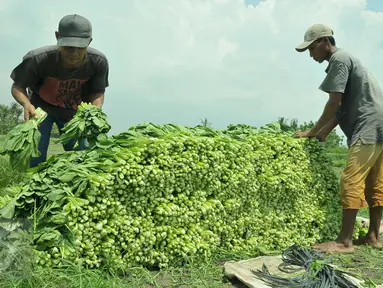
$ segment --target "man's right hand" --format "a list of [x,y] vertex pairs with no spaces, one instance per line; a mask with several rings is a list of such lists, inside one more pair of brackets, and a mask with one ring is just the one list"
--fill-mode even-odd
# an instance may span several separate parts
[[325,142],[326,140],[326,136],[318,134],[317,133],[316,138],[319,142]]
[[36,114],[35,108],[31,103],[27,103],[24,107],[24,120],[27,121],[29,120],[31,116],[34,117],[38,116]]
[[316,139],[321,142],[325,142],[328,135],[330,133],[324,129],[320,130],[316,135]]

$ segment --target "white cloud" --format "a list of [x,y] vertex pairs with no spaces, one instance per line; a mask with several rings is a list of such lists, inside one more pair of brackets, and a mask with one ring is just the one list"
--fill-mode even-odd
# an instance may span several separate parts
[[[381,46],[383,39],[381,31],[383,19],[382,13],[366,11],[366,0],[266,0],[254,7],[245,7],[243,0],[159,0],[109,1],[107,7],[84,0],[75,4],[74,0],[54,3],[46,0],[41,0],[40,6],[28,14],[28,18],[7,16],[9,27],[20,25],[25,26],[34,25],[34,34],[29,33],[22,36],[25,45],[20,48],[19,43],[11,39],[8,48],[18,45],[18,55],[14,54],[0,72],[6,78],[28,48],[54,43],[54,32],[61,17],[68,13],[80,13],[92,20],[94,31],[94,41],[92,46],[99,49],[108,56],[110,63],[110,86],[106,97],[105,110],[109,116],[115,132],[121,131],[130,125],[144,121],[171,122],[192,125],[198,124],[201,117],[207,117],[216,127],[223,127],[230,123],[245,123],[259,126],[267,122],[276,120],[278,116],[297,118],[301,121],[317,120],[328,97],[317,89],[324,76],[325,64],[319,65],[310,59],[308,53],[297,53],[293,48],[303,40],[303,35],[308,26],[318,21],[329,25],[335,30],[335,38],[339,46],[356,54],[383,84],[383,51]],[[1,102],[9,102],[9,87],[1,87]],[[0,34],[7,34],[2,25]]]

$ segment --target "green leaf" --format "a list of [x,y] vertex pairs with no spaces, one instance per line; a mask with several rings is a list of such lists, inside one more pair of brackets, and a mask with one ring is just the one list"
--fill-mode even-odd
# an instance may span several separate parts
[[60,200],[66,196],[66,194],[65,190],[61,190],[57,189],[51,192],[46,196],[48,200],[52,201],[56,201]]
[[85,179],[83,180],[82,180],[75,193],[76,196],[78,197],[82,195],[83,195],[83,192],[84,194],[88,186],[88,181],[89,180]]
[[36,202],[35,201],[34,197],[26,197],[24,201],[29,204]]
[[18,194],[18,198],[23,198],[31,196],[35,194],[35,191],[28,189],[23,189],[23,191]]
[[19,131],[22,132],[27,132],[33,129],[34,129],[35,126],[34,125],[33,121],[30,120],[30,121],[25,122],[21,124],[20,123],[21,127]]
[[78,129],[80,130],[78,131],[84,132],[86,127],[85,122],[80,122],[79,125]]
[[14,145],[11,147],[10,147],[9,151],[14,152],[16,152],[22,150],[28,145],[27,143],[27,139],[25,133],[21,133],[23,134],[17,135],[17,139],[15,136],[14,141]]
[[0,228],[2,228],[8,232],[10,232],[15,230],[23,226],[23,224],[18,221],[8,220],[4,219],[0,219]]
[[33,140],[32,147],[33,145],[32,157],[38,157],[42,154],[41,153],[38,149],[39,143],[41,138],[41,134],[39,130],[34,131]]
[[62,182],[67,183],[73,180],[77,175],[78,174],[74,173],[68,172],[70,173],[66,173],[59,177],[58,180]]
[[43,243],[49,241],[49,242],[56,241],[60,240],[61,236],[60,232],[56,230],[51,229],[47,229],[44,231],[43,229],[42,233],[37,234],[35,240],[36,238],[36,243]]
[[31,158],[31,155],[30,146],[28,146],[23,149],[25,150],[20,150],[20,152],[14,152],[11,154],[10,155],[10,163],[13,169],[20,171],[24,171],[28,169],[29,165],[29,162]]
[[93,122],[96,126],[101,127],[103,126],[101,121],[97,118],[93,118]]
[[52,222],[59,225],[62,225],[66,223],[67,219],[66,215],[64,213],[60,213],[58,214],[52,215],[50,219],[51,221]]
[[16,198],[12,198],[5,206],[0,209],[0,214],[3,218],[7,219],[11,219],[14,216],[16,203]]
[[28,143],[32,143],[34,138],[34,133],[35,129],[31,129],[30,131],[29,129],[27,136],[28,134],[27,139]]

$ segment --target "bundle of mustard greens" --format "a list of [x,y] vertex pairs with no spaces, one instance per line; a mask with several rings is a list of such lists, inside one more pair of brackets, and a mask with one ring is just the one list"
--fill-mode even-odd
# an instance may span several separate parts
[[84,139],[86,139],[91,147],[96,143],[98,135],[108,133],[111,127],[108,123],[106,114],[102,111],[100,107],[94,105],[89,103],[82,102],[79,106],[77,111],[73,118],[69,122],[64,125],[62,132],[63,132],[60,138],[60,142],[65,145],[73,139],[76,139],[76,143],[78,144]]
[[38,129],[39,126],[46,117],[47,116],[46,112],[39,108],[36,108],[36,117],[32,117],[27,121],[23,122],[14,127],[11,131],[7,133],[4,144],[0,152],[0,155],[8,155],[10,159],[10,163],[13,169],[21,171],[28,169],[30,161],[33,157],[39,157],[41,154],[38,149],[38,145],[40,140],[41,135]]

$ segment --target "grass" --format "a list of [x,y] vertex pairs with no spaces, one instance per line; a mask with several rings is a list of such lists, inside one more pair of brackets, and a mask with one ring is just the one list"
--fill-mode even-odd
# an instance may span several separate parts
[[130,287],[143,287],[147,288],[158,287],[193,287],[197,288],[202,287],[220,288],[241,287],[235,286],[224,278],[221,263],[223,263],[223,259],[231,257],[239,259],[253,256],[255,255],[243,254],[231,255],[219,254],[203,263],[191,263],[181,268],[171,268],[160,271],[150,271],[141,267],[132,268],[127,270],[122,273],[118,273],[108,270],[95,269],[91,270],[82,268],[68,262],[63,268],[57,268],[53,269],[34,267],[30,260],[32,258],[24,256],[30,254],[26,245],[16,244],[10,249],[2,242],[0,242],[0,247],[4,249],[13,250],[14,259],[14,263],[10,269],[3,269],[0,261],[0,287],[5,288],[27,287],[33,288],[37,287],[64,288],[86,287],[99,288],[113,287],[117,288]]
[[0,188],[9,186],[15,183],[19,183],[21,180],[23,175],[22,174],[12,170],[11,166],[10,166],[8,157],[4,157],[0,156]]
[[[81,288],[85,287],[104,288],[141,287],[145,288],[158,287],[209,287],[213,288],[246,287],[240,284],[233,284],[224,278],[222,264],[229,260],[241,260],[258,256],[260,253],[238,254],[217,253],[214,257],[203,262],[191,263],[181,268],[171,268],[160,271],[150,271],[141,267],[129,269],[122,274],[108,270],[90,270],[81,268],[73,264],[69,263],[62,268],[51,269],[34,267],[31,261],[29,246],[24,243],[15,242],[9,243],[0,241],[0,287],[9,288],[42,288],[46,287],[57,288]],[[334,263],[338,266],[349,271],[362,278],[376,284],[383,284],[383,252],[369,247],[362,247],[354,253],[349,255],[334,256]],[[13,184],[17,184],[22,178],[22,174],[12,170],[6,157],[0,157],[0,188],[6,187]],[[339,173],[345,165],[347,150],[342,147],[328,151],[333,160],[334,168]],[[48,155],[64,152],[61,145],[52,140],[49,147]],[[368,209],[361,209],[358,215],[369,218]],[[4,136],[0,135],[0,147]],[[4,263],[10,263],[6,268]]]
[[64,150],[61,144],[58,141],[60,140],[52,138],[50,141],[50,144],[48,150],[48,157],[55,154],[64,152]]
[[335,256],[333,260],[336,265],[353,274],[360,279],[364,279],[368,282],[373,283],[378,285],[383,284],[383,251],[369,247],[365,246],[358,249],[354,253]]
[[220,269],[216,266],[212,267],[207,267],[201,266],[190,269],[194,273],[188,273],[188,271],[168,271],[156,273],[152,273],[142,268],[133,269],[129,272],[133,273],[127,277],[121,277],[99,270],[83,270],[75,266],[69,266],[63,269],[48,270],[46,269],[37,269],[30,273],[14,277],[0,278],[0,284],[2,288],[29,287],[70,288],[68,287],[78,288],[82,287],[103,288],[147,287],[147,288],[156,287],[193,287],[197,288],[202,287],[215,287],[219,288],[233,286],[228,282],[224,283]]

